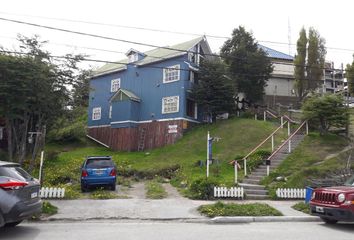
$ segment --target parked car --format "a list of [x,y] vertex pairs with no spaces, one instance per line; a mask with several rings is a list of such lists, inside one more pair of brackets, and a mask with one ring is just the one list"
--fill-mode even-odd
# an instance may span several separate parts
[[40,214],[42,210],[42,203],[39,194],[40,186],[39,182],[19,166],[19,164],[8,162],[0,161],[0,227],[6,226],[11,227],[16,226],[24,220],[30,218],[34,215]]
[[87,191],[90,187],[95,186],[93,187],[100,186],[109,186],[114,192],[116,188],[116,173],[117,175],[116,167],[112,159],[112,157],[108,156],[91,156],[86,158],[82,166],[81,173],[81,189],[83,192]]
[[319,188],[314,190],[312,196],[310,203],[311,213],[313,215],[318,216],[325,222],[329,224],[334,224],[340,221],[354,221],[354,175],[342,186]]

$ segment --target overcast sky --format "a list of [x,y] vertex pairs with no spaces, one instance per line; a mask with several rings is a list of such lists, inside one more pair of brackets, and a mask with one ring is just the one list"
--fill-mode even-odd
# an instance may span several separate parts
[[[162,46],[172,45],[195,38],[196,34],[229,37],[233,29],[241,25],[253,34],[260,44],[289,54],[289,28],[292,45],[296,43],[301,27],[307,28],[313,26],[326,39],[327,53],[327,60],[334,61],[336,68],[342,64],[352,63],[354,50],[354,33],[352,29],[354,1],[346,0],[329,1],[305,0],[245,0],[241,1],[233,0],[202,1],[190,0],[169,1],[165,0],[95,0],[9,0],[1,2],[0,17],[99,35]],[[81,53],[90,55],[90,58],[112,61],[119,60],[125,57],[124,53],[131,48],[144,52],[152,47],[142,46],[61,32],[0,20],[0,45],[7,48],[14,48],[16,44],[16,35],[20,33],[26,36],[40,35],[42,40],[48,40],[47,49],[54,55],[69,53]],[[218,52],[226,38],[207,37],[208,41],[213,51]],[[181,34],[127,28],[123,26],[146,28],[185,33]],[[66,20],[72,20],[101,23],[106,25],[80,23]],[[291,45],[291,54],[295,54],[295,46]],[[96,48],[115,52],[88,49],[86,48]],[[97,67],[103,63],[90,63]],[[48,19],[57,18],[62,20]]]

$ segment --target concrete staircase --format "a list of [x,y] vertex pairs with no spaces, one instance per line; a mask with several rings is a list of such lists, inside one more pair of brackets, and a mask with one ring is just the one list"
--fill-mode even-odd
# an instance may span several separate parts
[[[247,176],[240,185],[243,187],[246,194],[246,199],[268,199],[268,192],[263,185],[260,185],[260,181],[267,175],[267,169],[266,165],[261,165],[255,169],[249,174]],[[281,147],[278,151],[271,159],[271,163],[270,170],[271,171],[277,168],[281,163],[289,154],[288,146],[289,147],[288,143]],[[291,150],[293,151],[299,144],[304,138],[305,135],[299,134],[292,137],[291,142]]]

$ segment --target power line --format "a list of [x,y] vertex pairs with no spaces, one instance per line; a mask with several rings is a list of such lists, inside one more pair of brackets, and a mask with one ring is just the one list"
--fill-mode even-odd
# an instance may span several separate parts
[[[177,49],[178,48],[167,47],[163,47],[151,44],[133,41],[104,36],[95,34],[87,33],[76,31],[60,28],[54,27],[38,24],[32,23],[16,20],[11,19],[3,18],[0,17],[0,20],[11,22],[28,25],[43,28],[75,34],[104,39],[109,40],[116,41],[138,45],[146,46],[164,49],[168,50],[181,52],[186,53],[198,53],[194,51],[193,51]],[[244,60],[247,58],[234,57],[236,56],[226,57],[221,55],[215,54],[210,54],[204,53],[204,55],[208,56],[224,58],[229,58],[239,60]],[[284,65],[299,66],[303,66],[309,68],[313,68],[305,65],[294,65],[293,63],[273,62],[275,63],[279,63]],[[323,67],[324,68],[317,68],[320,69],[327,69]],[[342,70],[340,69],[332,69],[335,70]]]
[[[203,35],[210,38],[221,39],[228,39],[231,37],[227,36],[222,36],[210,34],[202,34],[186,32],[174,31],[164,29],[160,29],[134,26],[122,25],[108,23],[89,21],[70,19],[49,17],[41,16],[26,14],[17,14],[13,13],[3,12],[0,11],[0,14],[28,17],[43,19],[70,22],[88,24],[94,25],[114,27],[140,30],[156,32],[169,33],[182,35],[197,36],[203,36]],[[257,42],[275,44],[279,45],[283,45],[296,46],[296,44],[287,42],[283,42],[266,40],[257,40]],[[354,52],[354,49],[334,47],[326,47],[326,49],[330,49],[334,50]]]

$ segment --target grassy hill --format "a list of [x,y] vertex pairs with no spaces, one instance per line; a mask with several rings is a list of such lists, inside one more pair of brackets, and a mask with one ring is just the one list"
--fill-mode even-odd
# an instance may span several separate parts
[[[313,132],[306,136],[303,142],[285,159],[281,165],[266,178],[263,180],[263,184],[268,185],[273,194],[276,188],[281,187],[302,188],[310,184],[309,179],[319,179],[324,178],[331,173],[344,169],[350,156],[351,149],[348,149],[348,139],[334,134],[329,134],[322,136],[317,132]],[[287,178],[287,181],[275,181],[278,176]],[[352,163],[352,167],[354,170],[354,166]]]
[[[220,181],[226,184],[232,184],[234,176],[234,172],[233,167],[228,163],[237,156],[245,155],[273,131],[277,126],[273,123],[241,118],[233,118],[235,119],[226,120],[210,125],[201,125],[194,128],[185,134],[176,144],[144,152],[116,152],[97,145],[85,146],[67,146],[51,145],[47,146],[47,157],[45,161],[44,171],[45,171],[44,185],[56,185],[71,182],[75,185],[79,185],[80,173],[80,167],[83,161],[86,156],[103,155],[109,155],[113,157],[118,167],[118,174],[134,178],[153,177],[173,175],[172,181],[176,185],[187,185],[195,179],[206,175],[206,166],[199,166],[199,161],[205,162],[206,156],[206,143],[207,131],[210,131],[211,136],[217,136],[222,139],[218,142],[214,142],[213,147],[213,158],[219,160],[219,164],[213,164],[210,168],[210,175],[216,178]],[[285,134],[280,134],[276,141],[281,141]],[[262,148],[270,150],[270,143]],[[242,171],[239,171],[240,177],[242,177]]]

